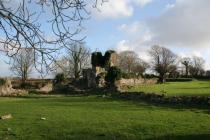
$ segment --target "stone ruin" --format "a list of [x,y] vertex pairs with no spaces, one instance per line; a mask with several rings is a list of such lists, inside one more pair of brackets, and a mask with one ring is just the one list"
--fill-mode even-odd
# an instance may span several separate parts
[[[104,63],[103,64],[103,65],[98,64],[94,65],[93,62],[91,62],[92,64],[92,68],[86,69],[83,70],[83,79],[85,83],[85,85],[88,89],[89,88],[104,87],[105,85],[105,75],[109,69],[111,67],[116,65],[118,60],[117,58],[118,56],[116,52],[114,51],[108,50],[103,57],[102,55],[100,59],[99,57],[99,61]],[[92,58],[94,54],[93,52],[92,56]],[[101,53],[99,52],[94,52],[97,53]],[[106,62],[104,62],[102,61],[105,61],[106,58]],[[108,57],[106,55],[109,54]],[[90,60],[92,61],[94,60]]]
[[[106,52],[104,56],[99,52],[96,52],[94,53],[99,55],[99,61],[100,61],[106,58],[107,59],[106,62],[102,62],[103,64],[104,65],[96,64],[95,65],[92,61],[92,68],[86,69],[83,70],[83,80],[85,84],[85,87],[89,88],[104,87],[105,87],[105,78],[106,74],[110,67],[119,65],[118,64],[118,57],[119,57],[117,53],[113,51],[110,50]],[[138,78],[122,79],[118,81],[117,86],[120,89],[140,85],[148,85],[155,84],[157,83],[157,79],[155,78],[152,79]],[[109,54],[107,58],[106,53]],[[92,56],[92,58],[94,54],[93,52]],[[90,60],[93,61],[93,60],[94,59]]]
[[90,69],[83,69],[83,79],[86,85],[84,85],[88,88],[91,88],[96,87],[96,79],[95,81],[96,77],[96,73],[92,70],[94,69],[88,68]]
[[40,88],[36,90],[37,92],[44,93],[50,93],[53,89],[53,84],[51,83],[47,83],[47,84]]
[[12,87],[11,80],[7,79],[0,79],[5,81],[5,83],[1,85],[0,86],[0,96],[20,96],[28,94],[28,92],[24,90],[20,90],[14,89]]

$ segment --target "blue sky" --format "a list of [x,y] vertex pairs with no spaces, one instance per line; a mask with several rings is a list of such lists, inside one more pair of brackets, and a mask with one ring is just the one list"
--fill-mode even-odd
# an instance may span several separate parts
[[[147,51],[152,45],[156,44],[167,47],[176,53],[181,57],[202,56],[206,61],[205,69],[210,69],[210,32],[209,28],[210,22],[210,18],[208,14],[210,10],[208,6],[210,2],[209,0],[140,0],[115,0],[103,5],[101,13],[94,13],[92,20],[88,21],[87,26],[87,44],[94,50],[99,50],[103,51],[111,48],[119,51],[128,50],[132,50],[138,53],[140,57],[148,61],[149,59]],[[110,10],[113,9],[119,9],[121,4],[121,10]],[[123,3],[128,6],[123,7]]]
[[[170,49],[180,56],[201,56],[205,58],[206,62],[205,68],[210,70],[210,29],[209,31],[210,19],[209,15],[210,11],[209,6],[210,0],[141,0],[109,0],[109,2],[105,3],[101,6],[99,6],[100,12],[95,9],[91,9],[92,12],[90,20],[84,21],[83,25],[86,29],[80,34],[88,37],[86,39],[87,46],[91,48],[92,51],[98,50],[103,52],[108,49],[114,49],[119,52],[125,50],[132,50],[139,54],[142,59],[149,61],[149,57],[147,53],[148,49],[153,45],[157,44],[166,47]],[[2,54],[0,62],[1,67],[0,71],[2,76],[10,76],[11,74],[7,66],[3,61],[6,59]],[[46,25],[42,26],[47,30],[51,29]]]
[[[153,17],[156,17],[163,13],[166,7],[166,5],[170,4],[174,4],[175,0],[156,0],[143,6],[133,4],[134,11],[133,11],[132,15],[129,16],[123,15],[116,17],[108,16],[104,16],[103,11],[93,11],[97,13],[97,17],[93,14],[91,20],[87,21],[87,25],[85,26],[87,30],[87,38],[86,42],[93,50],[98,49],[102,51],[103,51],[110,48],[115,48],[118,42],[125,39],[131,39],[126,34],[119,30],[119,27],[124,24],[131,24],[134,22],[142,22]],[[102,6],[104,6],[108,5],[108,3],[106,3]]]

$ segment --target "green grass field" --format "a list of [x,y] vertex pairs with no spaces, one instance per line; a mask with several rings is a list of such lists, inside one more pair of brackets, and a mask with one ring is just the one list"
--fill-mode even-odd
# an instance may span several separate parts
[[166,94],[169,96],[180,95],[191,96],[195,95],[202,96],[210,96],[210,81],[208,80],[195,80],[191,82],[170,82],[163,84],[149,85],[145,85],[131,88],[129,91],[139,91],[147,93],[153,93]]
[[[0,140],[34,140],[42,140],[40,139],[49,140],[63,140],[67,139],[84,140],[112,140],[121,139],[125,140],[154,139],[190,139],[188,140],[197,139],[210,139],[210,114],[209,109],[203,109],[189,108],[181,106],[158,106],[147,103],[141,102],[140,103],[110,99],[111,98],[104,98],[95,96],[83,97],[76,97],[54,96],[49,97],[37,96],[30,96],[26,98],[0,98],[0,115],[11,113],[14,118],[9,120],[0,120]],[[45,117],[47,120],[41,120],[41,117]]]

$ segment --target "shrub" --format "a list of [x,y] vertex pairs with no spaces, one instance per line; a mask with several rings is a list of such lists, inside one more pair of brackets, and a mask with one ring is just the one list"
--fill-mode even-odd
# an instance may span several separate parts
[[93,54],[92,52],[91,59],[91,63],[94,67],[99,66],[103,67],[104,66],[103,57],[101,52],[94,52]]
[[4,79],[0,79],[0,86],[4,85],[6,82],[6,80]]
[[20,88],[23,89],[30,89],[34,88],[33,84],[29,82],[23,82],[20,84]]
[[167,77],[166,82],[189,82],[194,80],[191,78],[168,78]]
[[187,75],[180,75],[179,79],[180,78],[194,78],[190,75],[186,76]]
[[135,78],[139,78],[139,76],[134,73],[130,73],[122,72],[122,78],[127,79]]
[[142,77],[149,79],[156,78],[157,78],[159,77],[153,74],[146,74]]
[[203,80],[210,80],[210,76],[195,76],[194,78],[196,79]]
[[122,73],[120,68],[113,66],[114,67],[110,67],[110,69],[109,69],[105,78],[105,81],[110,84],[114,84],[116,80],[117,81],[120,80],[122,77]]
[[53,81],[54,84],[59,84],[65,81],[65,77],[63,73],[60,73],[56,75],[54,79],[54,83]]

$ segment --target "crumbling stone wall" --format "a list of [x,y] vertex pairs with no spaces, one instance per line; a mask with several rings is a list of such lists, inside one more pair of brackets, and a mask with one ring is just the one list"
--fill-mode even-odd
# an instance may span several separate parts
[[154,103],[163,104],[168,104],[191,105],[197,105],[201,106],[202,105],[206,106],[210,106],[210,97],[204,96],[168,96],[164,94],[147,93],[141,92],[122,92],[117,95],[114,95],[120,98],[129,100],[133,100],[137,101],[138,100],[142,101],[142,100]]
[[92,88],[96,87],[96,74],[94,70],[90,68],[88,69],[83,69],[83,79],[87,87],[88,88]]
[[119,61],[118,63],[119,60],[119,57],[117,53],[115,52],[113,52],[110,57],[110,65],[111,67],[114,66],[118,65]]
[[117,53],[114,53],[116,52],[109,50],[111,51],[107,51],[104,56],[100,53],[102,52],[96,52],[92,53],[91,64],[92,64],[92,68],[86,69],[83,70],[83,80],[87,88],[104,87],[105,85],[105,75],[103,74],[106,74],[110,67],[115,65],[117,60]]
[[149,85],[158,83],[157,82],[157,79],[156,78],[152,79],[137,78],[132,78],[130,79],[121,79],[119,83],[122,85],[120,86],[135,86],[147,84]]
[[11,80],[7,79],[3,79],[5,80],[5,83],[4,84],[0,86],[0,96],[19,96],[26,95],[28,92],[24,90],[17,90],[12,88]]

